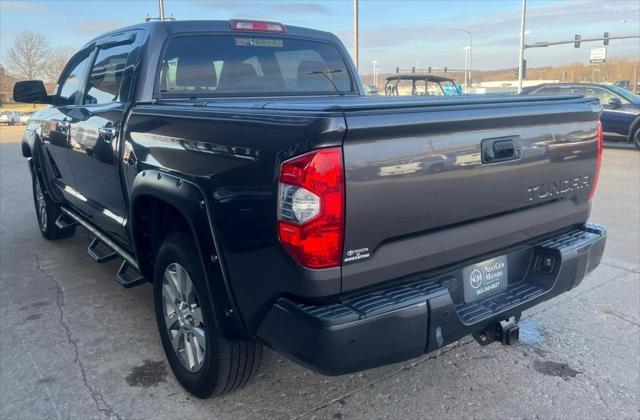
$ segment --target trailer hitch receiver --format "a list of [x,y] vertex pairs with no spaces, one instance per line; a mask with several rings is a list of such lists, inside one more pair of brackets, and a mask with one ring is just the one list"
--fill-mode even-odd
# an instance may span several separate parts
[[504,345],[511,345],[516,344],[519,340],[519,328],[516,317],[512,317],[502,321],[486,329],[486,330],[473,333],[473,337],[480,345],[484,346],[497,341],[501,342]]
[[516,344],[519,340],[519,327],[515,318],[516,317],[511,317],[510,319],[505,321],[501,321],[497,326],[496,333],[496,339],[501,341],[502,345],[511,345]]

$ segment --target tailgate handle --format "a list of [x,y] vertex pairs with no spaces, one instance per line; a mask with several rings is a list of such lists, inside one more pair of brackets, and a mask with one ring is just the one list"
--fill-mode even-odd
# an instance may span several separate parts
[[486,139],[482,141],[482,159],[483,163],[493,163],[519,159],[521,155],[521,146],[518,138],[499,138],[495,139]]

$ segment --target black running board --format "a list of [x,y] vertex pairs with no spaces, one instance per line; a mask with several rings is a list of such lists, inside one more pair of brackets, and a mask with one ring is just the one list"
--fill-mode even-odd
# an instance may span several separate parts
[[117,257],[121,257],[123,261],[116,275],[116,279],[121,286],[129,288],[143,284],[147,280],[140,274],[137,262],[133,255],[125,250],[81,217],[72,211],[62,207],[61,209],[65,218],[65,222],[69,225],[68,219],[72,219],[74,224],[79,224],[95,236],[88,248],[89,255],[98,263],[103,263],[111,260]]

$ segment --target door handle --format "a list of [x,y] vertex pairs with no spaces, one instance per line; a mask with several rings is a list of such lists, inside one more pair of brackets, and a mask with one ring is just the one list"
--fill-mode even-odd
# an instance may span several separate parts
[[504,138],[488,139],[482,140],[481,148],[482,150],[482,163],[495,163],[519,159],[521,155],[521,147],[519,138],[515,137],[513,138]]
[[110,123],[106,125],[99,128],[99,133],[105,143],[110,144],[117,136],[118,132],[118,128]]

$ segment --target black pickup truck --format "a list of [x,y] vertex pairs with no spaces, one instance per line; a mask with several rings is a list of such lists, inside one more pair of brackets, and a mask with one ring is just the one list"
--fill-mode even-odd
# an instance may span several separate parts
[[568,96],[367,97],[345,48],[333,34],[270,22],[236,20],[151,22],[114,31],[94,39],[73,56],[63,72],[54,95],[47,95],[40,80],[16,83],[14,100],[52,105],[32,115],[21,146],[31,170],[38,224],[45,239],[69,238],[80,224],[95,236],[87,251],[98,262],[122,258],[116,278],[125,288],[152,281],[160,337],[170,365],[181,384],[198,397],[227,392],[245,384],[258,367],[264,344],[324,374],[342,374],[417,357],[472,334],[480,344],[516,342],[521,311],[577,286],[601,260],[607,235],[602,227],[587,222],[602,156],[601,107],[596,99]]

